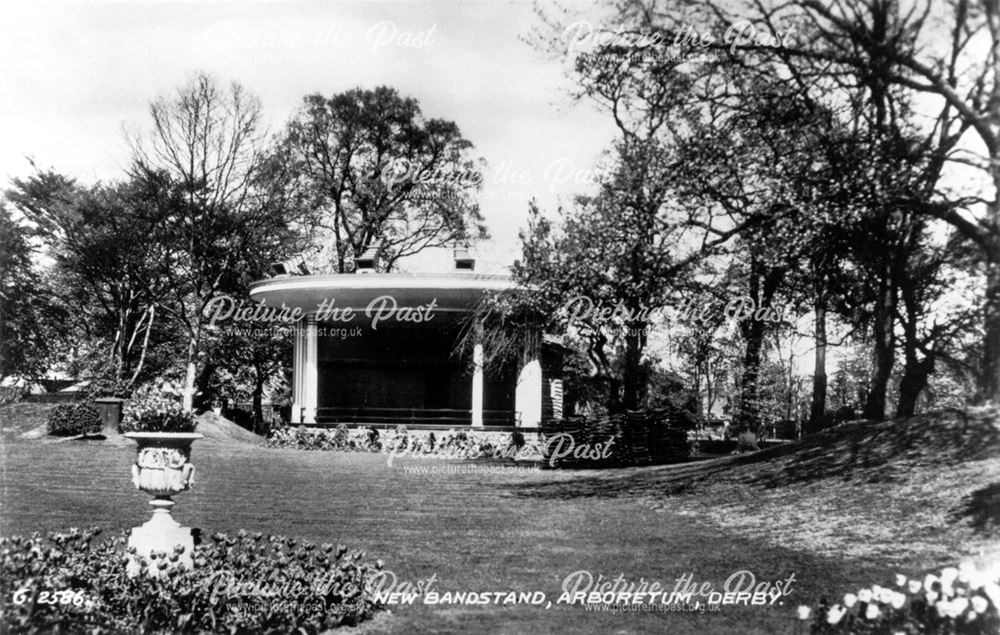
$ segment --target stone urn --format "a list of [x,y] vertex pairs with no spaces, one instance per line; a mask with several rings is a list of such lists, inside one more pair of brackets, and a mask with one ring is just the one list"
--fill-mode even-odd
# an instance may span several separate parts
[[132,467],[132,480],[135,487],[153,496],[150,504],[153,508],[152,518],[142,525],[133,528],[127,545],[135,550],[135,555],[129,558],[128,571],[131,576],[139,573],[140,565],[135,556],[141,556],[149,562],[148,574],[155,576],[173,566],[192,568],[193,537],[190,528],[181,526],[171,515],[171,509],[175,503],[171,497],[188,489],[194,484],[194,466],[190,461],[191,448],[194,441],[204,437],[200,434],[176,432],[131,432],[123,435],[136,441],[138,448],[136,461]]

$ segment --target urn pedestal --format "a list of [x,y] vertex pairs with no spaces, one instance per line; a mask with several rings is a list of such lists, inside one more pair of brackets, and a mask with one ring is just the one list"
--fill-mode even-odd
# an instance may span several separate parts
[[[190,488],[194,483],[194,466],[190,461],[191,447],[194,441],[204,436],[196,433],[134,432],[123,435],[136,441],[138,448],[136,461],[132,468],[132,480],[135,487],[155,497],[150,502],[154,512],[148,522],[132,529],[128,542],[130,553],[128,565],[128,575],[137,575],[141,569],[137,557],[144,558],[149,564],[148,575],[156,576],[170,568],[178,566],[189,569],[193,567],[192,555],[194,544],[190,528],[181,526],[170,514],[174,503],[170,497]],[[131,555],[131,548],[135,548],[135,554]]]

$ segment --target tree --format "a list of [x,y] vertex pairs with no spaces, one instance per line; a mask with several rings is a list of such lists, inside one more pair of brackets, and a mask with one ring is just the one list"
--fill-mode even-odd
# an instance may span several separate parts
[[134,385],[146,366],[149,350],[170,337],[158,323],[157,310],[166,293],[165,280],[158,272],[161,267],[162,247],[149,239],[160,221],[149,211],[156,203],[144,198],[146,193],[137,182],[85,187],[56,172],[41,172],[27,179],[17,179],[7,196],[44,229],[47,252],[54,262],[53,274],[73,312],[70,324],[82,349],[83,362],[92,374],[126,389]]
[[166,253],[160,273],[168,281],[171,297],[163,302],[167,313],[184,332],[184,406],[190,410],[195,404],[196,382],[207,384],[208,377],[202,372],[211,360],[204,358],[207,319],[206,306],[221,293],[242,291],[240,281],[247,270],[263,271],[269,261],[283,258],[297,243],[305,194],[297,186],[281,160],[270,152],[262,125],[260,102],[236,82],[224,90],[209,75],[197,74],[170,98],[162,97],[151,103],[152,129],[145,137],[132,140],[133,155],[132,174],[156,204],[151,212],[159,221],[148,239],[162,246]]
[[[783,40],[781,46],[763,45],[756,41],[718,43],[718,47],[768,57],[793,77],[821,77],[843,94],[861,86],[878,91],[898,90],[908,95],[908,102],[924,101],[932,123],[922,129],[920,149],[938,175],[946,165],[966,166],[978,171],[992,187],[992,197],[982,194],[977,183],[970,192],[941,187],[937,179],[929,180],[929,190],[913,192],[907,202],[914,211],[948,223],[982,252],[985,268],[983,360],[979,385],[981,399],[1000,400],[1000,6],[991,0],[918,0],[907,4],[892,0],[846,0],[834,3],[810,0],[793,4],[751,0],[736,14],[725,11],[720,3],[709,0],[702,5],[719,19],[718,25],[725,29],[740,21],[756,21],[768,36],[784,31],[789,25],[798,30],[796,37]],[[892,105],[875,94],[874,99],[887,108]],[[647,16],[656,12],[645,7]]]
[[[664,305],[670,285],[677,284],[688,263],[678,261],[674,247],[676,236],[672,207],[668,199],[671,163],[663,148],[652,142],[644,143],[634,140],[616,145],[611,158],[613,166],[602,179],[597,195],[577,197],[575,206],[564,213],[559,233],[552,232],[550,224],[538,222],[538,209],[533,210],[528,234],[522,234],[524,257],[514,267],[515,274],[525,285],[545,288],[551,295],[614,308],[617,315],[611,320],[597,312],[575,311],[565,317],[588,342],[588,352],[600,374],[610,381],[612,408],[638,409],[646,403],[646,381],[644,354],[648,328],[652,326],[651,313]],[[620,384],[609,349],[618,341],[624,343]]]
[[61,331],[68,312],[56,301],[57,297],[45,283],[43,277],[33,264],[34,250],[32,242],[36,232],[22,220],[17,219],[6,205],[0,203],[0,380],[12,376],[39,378],[48,367],[53,356],[59,348]]
[[213,344],[212,357],[218,361],[220,369],[228,370],[238,383],[249,386],[252,413],[255,426],[263,422],[263,405],[264,389],[270,379],[289,367],[292,351],[291,338],[274,325],[265,323],[254,323],[239,331],[223,332]]
[[904,364],[899,383],[899,395],[896,415],[900,417],[912,416],[916,412],[918,400],[927,389],[930,376],[942,365],[955,367],[964,365],[958,355],[962,339],[975,332],[976,326],[981,319],[978,310],[953,300],[945,305],[944,300],[958,288],[967,265],[961,261],[961,255],[969,250],[956,245],[955,237],[945,243],[920,245],[909,252],[910,263],[899,275],[898,281],[900,300],[897,316],[901,333],[900,338]]
[[725,301],[727,287],[717,284],[704,285],[696,290],[692,289],[676,315],[676,325],[670,328],[673,351],[681,364],[681,375],[691,387],[696,401],[695,413],[701,425],[712,417],[715,404],[718,400],[729,368],[737,366],[737,348],[726,324],[725,314],[719,308]]
[[[989,213],[975,218],[976,206],[997,207],[977,194],[949,192],[941,178],[947,163],[970,162],[966,132],[988,137],[1000,130],[1000,99],[989,99],[996,91],[998,10],[987,3],[957,0],[947,5],[952,17],[951,50],[944,53],[931,39],[939,13],[928,1],[912,12],[893,0],[787,3],[752,0],[742,5],[708,0],[677,4],[625,0],[613,6],[613,25],[587,41],[601,43],[574,68],[600,67],[601,72],[582,78],[580,93],[604,100],[616,122],[650,121],[670,132],[694,125],[702,132],[688,138],[708,141],[720,127],[730,126],[714,151],[705,144],[684,163],[695,168],[682,182],[693,184],[693,197],[715,203],[715,208],[694,204],[691,225],[715,227],[715,216],[730,216],[716,231],[736,230],[747,255],[750,290],[774,287],[777,264],[787,273],[808,263],[816,327],[813,419],[821,418],[826,400],[825,360],[827,312],[834,292],[844,297],[860,290],[863,300],[844,312],[861,318],[872,345],[873,372],[866,399],[866,416],[883,419],[896,347],[900,285],[934,286],[914,252],[925,249],[930,219],[945,219],[978,244],[1000,239],[999,226]],[[908,337],[902,342],[907,363],[906,403],[933,365],[912,354],[918,338]],[[833,244],[854,245],[850,268],[865,275],[846,274],[824,244],[839,233],[838,222],[854,234]],[[689,98],[681,110],[656,99],[659,75],[684,75],[672,82]],[[940,97],[932,127],[913,126],[913,104],[918,93]],[[744,377],[751,379],[760,357],[754,350],[760,334],[747,323]],[[799,130],[807,140],[798,152],[780,152],[781,130]],[[775,191],[776,205],[769,210],[754,210],[747,193]],[[684,61],[698,47],[718,53],[714,62]],[[909,294],[915,315],[926,315],[926,293]],[[698,44],[690,39],[692,16],[709,36]],[[752,404],[753,381],[743,383],[743,403]],[[742,116],[752,122],[742,134],[730,124]],[[760,249],[768,238],[791,249]],[[981,156],[971,162],[993,174],[992,169]],[[991,374],[987,342],[983,378]],[[818,223],[807,219],[818,208],[825,212]],[[985,139],[986,159],[996,157],[989,140]],[[785,172],[766,168],[784,161]],[[617,99],[623,85],[631,99]],[[768,153],[771,161],[756,160],[760,152]],[[748,215],[764,222],[740,223]],[[738,214],[718,203],[727,199]],[[748,26],[758,37],[744,38]],[[978,48],[988,54],[978,57],[971,53]],[[935,63],[920,63],[928,54]]]
[[318,94],[307,96],[301,109],[287,126],[283,146],[283,160],[290,165],[292,176],[311,191],[310,207],[317,224],[332,235],[332,267],[340,273],[352,270],[354,258],[377,242],[384,267],[390,270],[399,258],[414,254],[426,248],[485,238],[486,232],[474,195],[483,179],[471,154],[472,144],[462,136],[455,122],[423,116],[416,99],[403,97],[394,89],[385,86],[370,90],[358,88],[326,98]]

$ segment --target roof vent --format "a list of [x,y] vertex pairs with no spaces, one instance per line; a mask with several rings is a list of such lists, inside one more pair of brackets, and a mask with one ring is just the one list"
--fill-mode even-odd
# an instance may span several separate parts
[[376,240],[370,244],[367,250],[360,255],[354,258],[355,264],[355,272],[360,274],[369,273],[375,273],[378,259],[378,253],[381,241]]
[[274,277],[285,277],[295,275],[309,275],[309,270],[302,255],[283,261],[270,263]]
[[475,260],[469,253],[468,248],[464,247],[454,248],[453,256],[454,254],[455,271],[475,271]]

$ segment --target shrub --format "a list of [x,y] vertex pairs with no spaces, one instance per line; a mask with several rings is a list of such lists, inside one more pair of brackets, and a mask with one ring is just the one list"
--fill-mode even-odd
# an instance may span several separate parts
[[526,442],[523,433],[520,431],[515,430],[512,434],[510,444],[518,448],[523,448]]
[[160,388],[150,384],[143,387],[136,391],[123,408],[122,432],[193,432],[197,423],[192,414],[184,409],[178,396],[168,389]]
[[124,380],[112,377],[101,375],[92,379],[86,390],[87,394],[92,398],[110,397],[117,398],[126,399],[130,397],[132,393],[132,388],[130,383]]
[[344,449],[348,447],[349,439],[349,429],[345,423],[340,423],[337,427],[332,440],[333,446],[337,449]]
[[47,423],[48,434],[58,436],[74,436],[101,432],[102,424],[98,410],[93,404],[86,402],[76,404],[60,404],[54,407],[50,413]]
[[380,434],[377,429],[373,428],[368,430],[363,449],[376,452],[381,450],[382,446],[380,438]]
[[354,625],[370,616],[376,608],[369,582],[382,565],[362,563],[363,554],[327,544],[319,545],[280,536],[253,535],[241,530],[237,535],[215,534],[210,541],[193,548],[194,570],[169,568],[168,561],[177,559],[177,554],[162,554],[146,564],[164,571],[157,578],[142,574],[130,578],[126,571],[125,534],[93,546],[98,530],[80,531],[74,528],[68,532],[1,539],[0,592],[0,632],[20,633],[37,632],[292,632],[317,633],[341,625]]
[[895,588],[873,585],[845,595],[841,603],[829,604],[824,598],[815,609],[804,605],[797,608],[800,620],[812,621],[810,631],[813,635],[841,633],[921,633],[983,635],[1000,632],[1000,577],[995,569],[991,572],[978,571],[970,562],[957,567],[944,568],[939,575],[929,574],[922,579],[909,579],[901,574],[896,575]]

